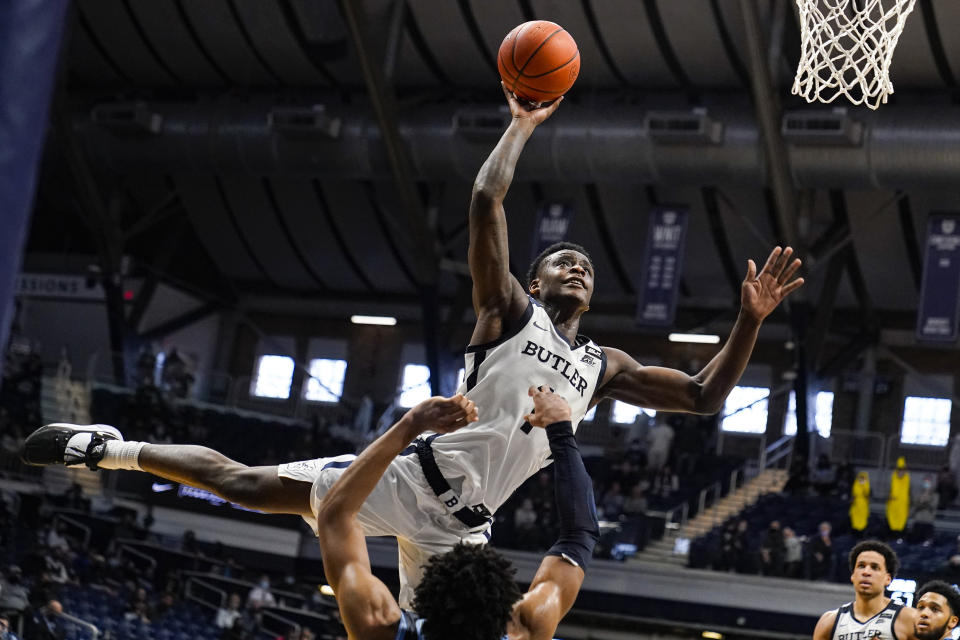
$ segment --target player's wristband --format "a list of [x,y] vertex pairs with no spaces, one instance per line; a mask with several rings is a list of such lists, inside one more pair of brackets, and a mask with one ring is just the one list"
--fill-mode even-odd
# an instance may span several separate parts
[[592,484],[582,461],[570,420],[550,424],[546,429],[554,464],[555,482],[555,497],[561,536],[548,552],[548,555],[562,556],[585,571],[599,536],[599,529]]

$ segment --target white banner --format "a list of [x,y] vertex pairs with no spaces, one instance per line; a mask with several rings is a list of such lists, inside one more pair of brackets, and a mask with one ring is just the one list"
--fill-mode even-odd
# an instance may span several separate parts
[[99,282],[93,282],[90,287],[86,276],[72,275],[28,273],[21,273],[17,280],[14,292],[15,296],[39,298],[67,298],[81,300],[103,300],[105,296],[104,291]]

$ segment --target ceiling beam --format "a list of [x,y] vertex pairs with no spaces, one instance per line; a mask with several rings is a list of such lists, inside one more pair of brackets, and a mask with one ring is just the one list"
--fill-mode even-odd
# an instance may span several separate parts
[[780,133],[782,112],[778,96],[774,88],[769,65],[769,54],[757,10],[757,0],[740,0],[740,5],[744,18],[751,88],[769,174],[769,180],[775,203],[775,213],[780,233],[780,241],[796,247],[797,235],[797,200],[793,185],[786,145]]

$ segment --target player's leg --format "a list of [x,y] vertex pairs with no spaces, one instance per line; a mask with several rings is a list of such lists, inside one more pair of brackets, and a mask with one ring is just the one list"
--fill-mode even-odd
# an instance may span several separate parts
[[257,466],[251,467],[235,461],[210,448],[194,445],[163,445],[145,444],[139,452],[139,466],[144,471],[167,479],[210,491],[224,499],[242,506],[271,513],[285,513],[311,517],[310,497],[311,483],[278,476],[277,466]]
[[310,515],[310,482],[279,477],[277,467],[248,467],[206,447],[191,445],[156,445],[140,442],[126,442],[116,428],[105,425],[77,425],[57,423],[39,428],[25,440],[22,452],[24,462],[34,465],[64,464],[68,466],[85,465],[90,468],[120,469],[145,471],[164,478],[208,490],[227,500],[247,507],[275,513]]

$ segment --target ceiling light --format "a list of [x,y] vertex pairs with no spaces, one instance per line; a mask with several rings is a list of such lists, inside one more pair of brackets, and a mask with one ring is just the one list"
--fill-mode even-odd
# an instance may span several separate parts
[[704,638],[710,640],[722,640],[724,636],[721,633],[713,631],[703,631],[701,635]]
[[396,325],[397,321],[395,317],[356,315],[351,315],[351,322],[354,324],[360,324],[377,325],[392,326]]
[[673,342],[690,343],[713,344],[717,344],[721,341],[719,335],[705,334],[673,333],[669,334],[669,341]]
[[319,592],[323,595],[332,597],[334,596],[334,592],[333,588],[329,585],[324,584],[319,587]]

